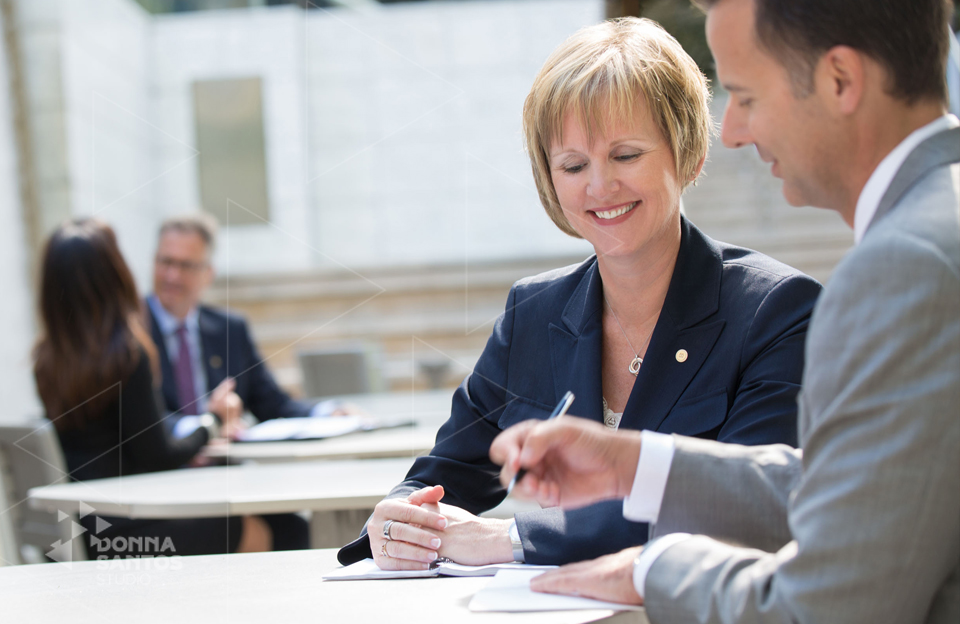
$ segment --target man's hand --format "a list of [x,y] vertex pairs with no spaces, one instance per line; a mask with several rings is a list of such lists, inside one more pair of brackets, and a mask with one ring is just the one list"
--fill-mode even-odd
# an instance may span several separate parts
[[243,403],[239,396],[234,392],[236,383],[233,378],[228,377],[221,382],[211,393],[208,405],[208,410],[219,417],[222,424],[221,435],[226,438],[233,438],[241,431],[246,428],[242,420],[243,410]]
[[594,560],[575,563],[552,570],[533,578],[531,582],[531,589],[538,592],[581,596],[624,604],[644,604],[633,584],[633,564],[636,557],[642,551],[642,546],[627,549],[615,554],[607,555]]
[[549,421],[532,420],[521,423],[502,432],[491,445],[490,456],[492,461],[503,466],[500,478],[505,487],[521,467],[528,471],[516,484],[513,491],[522,497],[535,499],[543,506],[579,507],[602,500],[626,497],[632,487],[640,452],[640,431],[612,431],[598,423],[574,417],[567,417]]

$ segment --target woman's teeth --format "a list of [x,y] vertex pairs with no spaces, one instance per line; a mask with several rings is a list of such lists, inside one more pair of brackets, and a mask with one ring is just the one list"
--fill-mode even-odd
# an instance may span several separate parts
[[609,220],[620,216],[630,211],[636,206],[638,202],[633,202],[618,208],[602,212],[598,211],[594,213],[601,219]]

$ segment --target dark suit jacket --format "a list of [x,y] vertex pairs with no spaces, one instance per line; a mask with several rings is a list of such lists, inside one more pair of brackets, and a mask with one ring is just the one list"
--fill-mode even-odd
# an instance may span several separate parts
[[[811,278],[762,254],[711,240],[684,218],[680,251],[664,305],[619,427],[671,432],[749,445],[797,442],[797,396],[803,368],[805,331],[821,286]],[[422,486],[440,484],[446,488],[444,502],[478,513],[498,505],[506,495],[498,480],[499,468],[487,458],[491,442],[500,431],[529,418],[546,418],[567,389],[577,396],[569,413],[602,422],[601,349],[602,286],[595,256],[584,263],[525,279],[515,284],[478,364],[454,394],[451,419],[438,432],[436,445],[429,455],[417,459],[404,481],[388,496],[401,497]],[[562,563],[590,558],[646,542],[648,525],[624,520],[621,501],[609,501],[567,513],[557,509],[518,514],[516,518],[528,563]],[[342,564],[371,556],[365,534],[339,552]],[[676,356],[684,348],[688,357],[681,363]]]
[[[261,421],[281,417],[297,417],[308,416],[312,406],[292,399],[278,386],[263,362],[254,344],[245,321],[242,317],[225,311],[201,305],[198,318],[201,340],[202,360],[207,378],[207,390],[211,391],[229,375],[236,380],[236,392],[243,402],[245,409],[251,412]],[[158,349],[161,363],[163,396],[168,410],[175,412],[180,408],[174,374],[160,328],[151,310],[150,315],[152,337]]]

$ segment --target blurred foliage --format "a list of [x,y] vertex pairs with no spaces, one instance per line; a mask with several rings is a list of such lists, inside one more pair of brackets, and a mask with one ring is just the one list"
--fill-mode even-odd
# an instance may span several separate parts
[[704,25],[706,16],[691,4],[690,0],[606,0],[606,13],[608,18],[632,15],[646,17],[659,23],[674,36],[707,76],[712,79],[715,77],[714,61],[706,42]]

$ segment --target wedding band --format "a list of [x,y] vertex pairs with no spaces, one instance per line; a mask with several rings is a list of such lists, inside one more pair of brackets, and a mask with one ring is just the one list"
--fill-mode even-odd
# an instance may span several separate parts
[[381,553],[382,557],[386,558],[390,558],[387,552],[386,551],[386,542],[384,542],[381,547]]
[[392,540],[392,537],[390,535],[390,530],[391,526],[394,522],[394,520],[387,520],[383,526],[382,533],[383,537],[387,540]]

